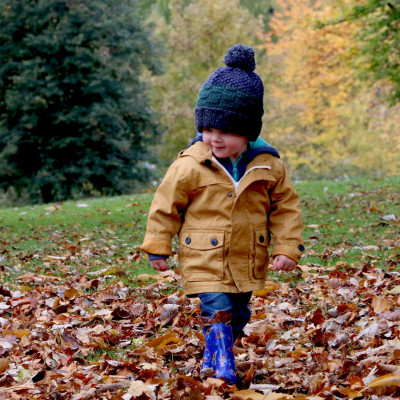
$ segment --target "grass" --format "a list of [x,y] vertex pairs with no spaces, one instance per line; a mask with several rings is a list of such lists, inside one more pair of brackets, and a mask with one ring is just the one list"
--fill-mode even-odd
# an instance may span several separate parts
[[[108,198],[92,199],[78,202],[74,201],[47,205],[0,209],[0,264],[6,274],[2,277],[11,279],[25,272],[54,274],[64,278],[75,270],[79,272],[93,272],[104,269],[114,269],[129,280],[142,273],[153,273],[151,269],[142,257],[136,259],[136,251],[143,237],[147,213],[152,198],[148,195],[136,195]],[[61,261],[68,261],[67,268],[57,268]]]
[[390,262],[396,255],[396,248],[399,244],[399,234],[400,176],[383,179],[361,179],[337,182],[325,181],[303,183],[297,187],[302,200],[305,226],[304,236],[307,252],[301,263],[314,263],[326,265],[342,261],[355,267],[372,264],[380,268],[388,268]]
[[[0,252],[1,282],[14,283],[16,277],[26,273],[34,273],[57,277],[63,282],[74,277],[74,272],[105,276],[111,280],[118,279],[133,286],[137,285],[136,275],[154,273],[145,258],[136,251],[143,238],[148,209],[152,198],[149,194],[137,195],[64,202],[65,203],[15,208],[0,208]],[[385,269],[393,265],[398,267],[400,184],[400,175],[383,179],[357,179],[345,181],[315,181],[296,184],[302,203],[305,229],[304,234],[306,249],[301,265],[325,265],[341,263],[345,266],[361,267],[365,265],[373,265]]]

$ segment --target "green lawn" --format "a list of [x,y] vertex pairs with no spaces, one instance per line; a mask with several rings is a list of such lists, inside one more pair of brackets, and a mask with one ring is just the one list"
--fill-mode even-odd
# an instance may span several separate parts
[[[135,284],[135,275],[153,272],[145,258],[136,251],[143,237],[147,214],[152,196],[147,194],[75,201],[47,205],[0,209],[0,255],[1,279],[12,284],[17,276],[27,272],[52,275],[64,278],[72,274],[87,272],[113,276]],[[399,260],[400,176],[381,179],[357,179],[337,182],[331,181],[318,181],[298,183],[296,187],[301,197],[305,230],[304,235],[306,250],[300,264],[313,265],[341,264],[358,268],[367,265],[375,265],[384,269],[396,266]]]

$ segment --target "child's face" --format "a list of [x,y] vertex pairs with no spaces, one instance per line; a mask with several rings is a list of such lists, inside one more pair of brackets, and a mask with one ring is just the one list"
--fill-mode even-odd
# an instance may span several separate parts
[[213,128],[204,128],[202,133],[203,137],[203,143],[210,148],[212,152],[216,157],[221,158],[229,158],[233,161],[236,161],[239,156],[247,149],[248,138],[232,133]]

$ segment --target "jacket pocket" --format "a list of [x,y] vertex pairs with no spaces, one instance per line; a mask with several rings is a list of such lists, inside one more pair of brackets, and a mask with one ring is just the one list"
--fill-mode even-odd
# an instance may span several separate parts
[[260,227],[254,227],[254,245],[255,249],[254,254],[254,267],[253,271],[254,273],[254,278],[259,279],[265,279],[267,275],[268,270],[269,258],[268,247],[270,243],[270,239],[268,230],[265,226]]
[[182,276],[183,280],[192,282],[209,281],[218,281],[223,279],[224,271],[224,231],[204,230],[186,230],[180,232],[180,243],[179,258]]

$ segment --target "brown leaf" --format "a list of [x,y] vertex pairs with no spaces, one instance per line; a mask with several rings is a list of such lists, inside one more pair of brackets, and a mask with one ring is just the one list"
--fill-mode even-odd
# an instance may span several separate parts
[[376,296],[374,296],[372,300],[372,301],[371,305],[374,310],[375,313],[378,313],[383,311],[387,311],[389,310],[391,305],[386,299]]
[[390,321],[400,321],[400,309],[398,309],[392,312],[386,312],[379,314],[384,318],[385,318]]
[[10,360],[6,358],[0,358],[0,374],[7,370],[9,366],[10,362]]
[[180,307],[178,304],[164,304],[161,310],[160,318],[162,325],[166,325],[171,322],[174,317],[179,313]]
[[61,335],[61,338],[66,342],[70,344],[74,347],[79,348],[83,347],[83,343],[75,336],[75,334],[64,331]]
[[295,398],[291,395],[287,395],[279,393],[270,393],[266,395],[259,393],[249,389],[245,389],[247,390],[241,390],[234,393],[231,397],[232,399],[237,400],[287,400]]
[[67,288],[64,293],[64,297],[69,298],[67,299],[72,299],[72,298],[80,296],[82,294],[79,291],[74,288]]
[[124,307],[122,306],[117,306],[112,312],[112,316],[116,319],[129,319],[132,317],[132,313]]
[[316,325],[321,325],[325,322],[325,318],[321,309],[318,308],[311,313],[310,317],[306,318]]

